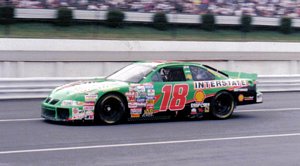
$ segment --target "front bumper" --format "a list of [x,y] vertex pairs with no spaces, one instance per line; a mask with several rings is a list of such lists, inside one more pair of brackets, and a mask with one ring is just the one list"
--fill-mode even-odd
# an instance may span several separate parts
[[52,99],[48,100],[48,98],[42,103],[41,108],[41,117],[42,117],[48,120],[55,121],[65,121],[84,120],[94,120],[94,110],[90,109],[93,108],[95,107],[87,106],[66,106],[64,107],[59,104],[59,102],[54,103],[50,101],[54,100]]
[[66,121],[73,120],[69,117],[73,116],[71,114],[70,108],[62,108],[51,105],[46,103],[42,103],[41,110],[41,117],[42,117],[48,120],[57,121]]

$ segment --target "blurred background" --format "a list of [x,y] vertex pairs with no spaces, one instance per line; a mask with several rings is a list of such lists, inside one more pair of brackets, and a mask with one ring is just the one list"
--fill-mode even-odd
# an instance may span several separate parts
[[195,41],[200,40],[213,40],[238,41],[242,40],[267,41],[299,41],[300,37],[298,29],[300,26],[300,0],[0,0],[0,37],[67,38],[98,39],[116,39],[171,40],[191,40]]
[[300,43],[300,0],[0,0],[0,97],[6,98],[20,96],[40,96],[45,97],[51,89],[61,84],[75,80],[106,76],[115,71],[135,61],[148,60],[176,60],[195,61],[213,66],[221,70],[228,70],[255,73],[259,74],[260,88],[266,91],[300,90]]

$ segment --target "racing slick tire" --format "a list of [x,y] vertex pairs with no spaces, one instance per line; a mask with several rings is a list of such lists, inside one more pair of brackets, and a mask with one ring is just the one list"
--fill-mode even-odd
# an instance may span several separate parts
[[126,111],[126,107],[125,103],[120,95],[116,94],[107,94],[100,98],[100,99],[97,103],[95,111],[95,118],[96,122],[103,122],[106,124],[116,124],[122,121],[124,118]]
[[225,91],[220,91],[222,92],[217,93],[214,97],[211,102],[211,112],[210,110],[211,116],[215,119],[229,119],[232,114],[234,110],[235,106],[235,102],[233,97],[229,92]]

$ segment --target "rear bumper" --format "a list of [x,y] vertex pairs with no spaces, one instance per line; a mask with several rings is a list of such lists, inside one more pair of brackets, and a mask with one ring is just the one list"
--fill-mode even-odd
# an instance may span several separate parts
[[257,92],[256,95],[256,103],[263,103],[263,93],[259,92]]
[[243,105],[254,104],[258,104],[263,102],[263,94],[261,92],[257,91],[247,91],[249,92],[244,92],[236,93],[236,99],[237,105]]

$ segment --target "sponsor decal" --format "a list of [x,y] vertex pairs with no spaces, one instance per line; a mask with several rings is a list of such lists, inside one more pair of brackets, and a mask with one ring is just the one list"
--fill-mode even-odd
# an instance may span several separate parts
[[92,111],[95,109],[95,106],[83,106],[83,110]]
[[192,75],[191,74],[187,74],[186,76],[187,80],[192,80]]
[[72,108],[72,118],[73,120],[80,119],[84,119],[85,115],[85,112],[83,110],[76,108]]
[[95,102],[86,102],[85,101],[84,106],[94,106],[95,104]]
[[201,108],[208,107],[210,106],[210,103],[191,103],[191,108],[198,108],[203,107]]
[[140,114],[131,114],[131,118],[140,118]]
[[233,90],[235,91],[233,92],[248,92],[248,88],[238,88]]
[[153,84],[149,83],[146,83],[142,85],[146,88],[144,89],[153,89],[154,88]]
[[93,102],[97,99],[98,95],[94,94],[88,94],[90,95],[85,95],[85,101],[88,102]]
[[137,86],[136,89],[137,92],[145,92],[146,90],[144,89],[147,89],[143,86]]
[[154,104],[146,104],[146,109],[154,109]]
[[253,101],[254,100],[254,96],[247,96],[249,97],[244,97],[244,101]]
[[153,89],[148,89],[147,92],[147,96],[152,97],[156,96],[155,95],[155,90]]
[[137,108],[137,103],[135,103],[129,102],[128,104],[128,108]]
[[152,110],[154,109],[148,109],[144,110],[143,118],[144,117],[149,117],[153,116],[154,111]]
[[88,120],[93,120],[94,118],[94,112],[90,110],[86,110],[88,111],[85,111],[85,119]]
[[209,89],[213,88],[230,87],[230,86],[239,87],[248,86],[248,82],[245,80],[216,80],[212,81],[198,81],[194,82],[194,89]]
[[63,100],[61,104],[61,106],[83,106],[84,104],[84,102],[69,100]]
[[202,101],[203,103],[206,97],[203,91],[196,91],[194,95],[194,99],[196,102],[200,102],[201,103]]
[[244,100],[244,96],[245,95],[241,94],[238,96],[238,101],[241,102],[245,101]]
[[140,98],[142,99],[136,99],[136,102],[141,103],[145,103],[146,101],[146,99],[144,98]]
[[73,106],[73,101],[71,100],[65,100],[61,102],[61,106]]
[[79,113],[79,109],[77,108],[72,108],[72,114],[78,114]]
[[203,113],[204,112],[203,108],[198,108],[199,113]]
[[128,101],[130,102],[134,102],[136,98],[136,93],[134,92],[126,92],[125,95],[126,96]]
[[151,100],[155,101],[155,96],[151,97],[153,96],[150,97],[148,96],[146,97],[147,101]]
[[210,108],[210,103],[191,103],[191,108],[194,109],[198,109],[199,113],[205,112],[208,113]]
[[134,109],[130,109],[130,114],[142,114],[142,108],[132,108]]
[[153,99],[149,100],[148,98],[147,103],[148,104],[153,104],[154,106],[155,100]]
[[208,107],[204,107],[204,111],[205,113],[209,113],[210,112],[210,108]]
[[191,103],[191,108],[196,108],[200,107],[200,103]]
[[138,92],[136,96],[136,98],[146,98],[147,97],[147,93],[145,92]]
[[191,111],[191,115],[193,115],[197,114],[197,109],[196,108],[192,108]]
[[73,101],[71,100],[64,100],[63,102],[62,100],[61,106],[73,106]]
[[146,107],[146,103],[145,102],[143,103],[136,103],[137,105],[137,107],[142,108],[142,107]]

